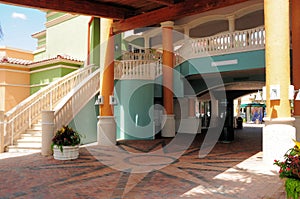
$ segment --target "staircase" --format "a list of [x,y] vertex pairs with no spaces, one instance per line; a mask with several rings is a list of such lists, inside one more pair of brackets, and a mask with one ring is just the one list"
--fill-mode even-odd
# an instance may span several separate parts
[[[42,110],[46,112],[49,111],[53,113],[54,121],[48,121],[54,124],[54,132],[63,125],[67,125],[73,118],[85,105],[93,97],[99,92],[100,86],[100,70],[93,66],[80,69],[66,76],[61,78],[56,82],[54,82],[49,85],[22,102],[13,109],[5,114],[4,145],[7,152],[41,152],[42,134]],[[145,60],[145,54],[135,54],[133,55],[135,56],[134,60],[115,61],[115,79],[133,79],[137,78],[142,79],[153,79],[160,75],[162,71],[160,60]],[[74,111],[73,107],[77,107]]]
[[15,141],[15,145],[8,146],[7,149],[6,147],[7,152],[39,152],[41,151],[42,133],[42,126],[41,121],[37,121],[39,122],[35,124],[32,124],[30,128],[28,129],[23,133],[21,135],[20,139],[18,139]]
[[[83,82],[91,83],[88,81],[97,74],[99,77],[100,71],[97,66],[91,65],[92,66],[87,66],[77,70],[53,82],[36,93],[30,96],[4,115],[4,127],[2,133],[2,128],[0,128],[0,134],[3,138],[3,146],[0,142],[0,147],[4,147],[5,151],[12,152],[41,152],[42,134],[42,123],[41,119],[42,111],[49,110],[54,110],[67,97],[71,94],[74,89],[80,90],[80,87],[84,87]],[[93,92],[89,97],[89,99],[94,96]],[[80,102],[84,105],[86,102]],[[101,87],[98,82],[98,87]]]

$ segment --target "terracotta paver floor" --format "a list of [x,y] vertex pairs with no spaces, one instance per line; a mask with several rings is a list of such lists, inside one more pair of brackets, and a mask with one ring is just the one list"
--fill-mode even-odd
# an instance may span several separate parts
[[262,198],[286,198],[283,189],[283,184],[273,167],[265,165],[262,160],[261,145],[261,128],[245,128],[241,130],[236,130],[234,143],[217,143],[211,152],[205,158],[199,158],[199,151],[205,134],[197,135],[190,144],[190,135],[177,135],[177,139],[159,139],[148,141],[122,141],[115,147],[102,147],[95,145],[81,147],[79,160],[65,161],[54,160],[52,156],[44,157],[38,153],[12,157],[18,154],[0,154],[0,198],[48,198],[125,198],[131,199],[148,198],[206,198],[210,199],[221,198],[253,199]]

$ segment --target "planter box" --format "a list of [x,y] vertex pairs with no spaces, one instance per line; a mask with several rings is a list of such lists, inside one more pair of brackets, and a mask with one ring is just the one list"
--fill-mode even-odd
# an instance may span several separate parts
[[63,146],[63,152],[61,152],[59,148],[56,146],[53,147],[53,153],[54,159],[59,160],[70,160],[77,159],[79,155],[79,147],[78,145],[76,146]]

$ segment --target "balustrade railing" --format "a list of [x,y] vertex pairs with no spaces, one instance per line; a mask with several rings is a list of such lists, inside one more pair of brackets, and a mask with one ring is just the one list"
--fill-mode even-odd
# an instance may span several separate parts
[[123,53],[122,58],[122,60],[161,60],[162,56],[162,53],[158,52],[153,52],[149,51],[151,52],[140,53],[128,52]]
[[184,42],[183,46],[175,52],[175,64],[178,64],[183,61],[192,58],[218,55],[222,54],[238,52],[262,49],[265,45],[265,33],[264,26],[260,26],[255,28],[246,30],[231,32],[221,33],[213,36],[188,40]]
[[60,128],[64,125],[65,125],[69,124],[74,117],[86,104],[88,102],[99,92],[100,86],[100,69],[98,69],[90,75],[89,78],[87,78],[78,85],[72,91],[68,93],[68,95],[61,100],[54,109],[54,131],[58,130]]
[[41,110],[51,110],[55,104],[56,104],[68,93],[88,76],[94,72],[97,67],[92,65],[77,70],[51,83],[47,86],[43,88],[23,101],[4,115],[4,132],[0,132],[4,135],[4,146],[11,145],[18,136],[32,125],[32,124],[37,122],[41,117]]
[[123,60],[121,61],[115,61],[115,79],[149,79],[153,80],[154,79],[162,74],[162,66],[160,62],[161,61],[141,60]]

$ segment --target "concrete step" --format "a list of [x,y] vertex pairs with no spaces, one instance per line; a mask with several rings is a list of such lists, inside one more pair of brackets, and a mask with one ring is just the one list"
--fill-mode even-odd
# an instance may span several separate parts
[[25,132],[25,134],[29,134],[42,133],[42,130],[31,129],[27,129]]
[[32,147],[36,148],[37,147],[41,148],[42,143],[40,142],[42,141],[35,141],[31,140],[29,141],[21,139],[20,139],[16,141],[16,146],[19,147],[27,147],[31,148]]
[[42,130],[42,124],[40,123],[36,123],[38,124],[32,124],[31,129],[34,130]]
[[24,137],[42,137],[42,132],[34,132],[32,133],[25,133],[21,134],[21,138]]
[[24,137],[42,137],[42,132],[36,132],[34,133],[25,133],[21,134],[21,138]]
[[13,146],[8,146],[6,150],[6,151],[11,152],[41,152],[42,134],[42,126],[41,122],[39,122],[35,124],[32,124],[31,128],[26,130],[25,133],[21,134],[20,139],[17,140]]
[[21,135],[21,138],[19,140],[29,141],[27,142],[31,141],[35,141],[33,142],[37,141],[42,142],[42,136],[33,136]]
[[6,150],[8,152],[13,152],[11,153],[18,152],[23,152],[21,153],[26,152],[24,153],[31,152],[41,152],[41,147],[23,147],[12,145],[14,146],[8,146]]

